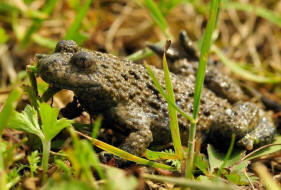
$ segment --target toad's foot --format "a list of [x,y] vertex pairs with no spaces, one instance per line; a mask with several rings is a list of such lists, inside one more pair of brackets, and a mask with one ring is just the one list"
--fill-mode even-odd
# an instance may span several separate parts
[[273,141],[273,139],[276,129],[270,116],[262,110],[260,110],[259,113],[260,120],[257,126],[254,130],[247,134],[240,140],[238,141],[238,145],[245,147],[246,147],[247,150],[252,150],[255,144],[256,145],[264,145],[269,143]]
[[[222,139],[221,136],[225,137],[228,139],[230,139],[233,133],[236,134],[236,139],[240,139],[237,144],[244,147],[248,150],[252,150],[255,145],[259,145],[263,144],[272,140],[275,129],[272,123],[268,117],[266,117],[262,110],[261,110],[254,104],[250,102],[237,102],[231,109],[227,109],[224,113],[220,113],[216,114],[212,123],[210,134],[209,136],[211,140],[216,141],[219,139]],[[222,142],[224,144],[228,142]]]

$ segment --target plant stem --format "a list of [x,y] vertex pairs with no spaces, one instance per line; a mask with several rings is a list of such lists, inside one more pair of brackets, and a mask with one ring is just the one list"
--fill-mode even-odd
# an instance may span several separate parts
[[43,176],[43,184],[47,178],[48,163],[49,159],[50,153],[51,142],[47,140],[43,139],[42,138],[43,152],[42,160]]
[[7,185],[7,178],[6,174],[4,170],[0,170],[0,188],[3,190],[8,190]]
[[196,123],[192,123],[189,131],[188,149],[188,159],[186,165],[186,177],[189,178],[192,176],[193,171],[194,157],[195,141],[196,127]]
[[[200,102],[201,94],[203,87],[204,80],[207,63],[208,55],[209,53],[212,40],[212,35],[216,25],[218,17],[218,11],[220,0],[212,0],[211,3],[210,10],[209,19],[206,30],[203,37],[203,41],[201,49],[201,53],[199,61],[198,72],[197,70],[195,89],[194,95],[193,110],[193,118],[196,122],[198,115]],[[195,138],[196,130],[196,123],[192,123],[189,129],[188,153],[188,159],[186,163],[186,176],[187,178],[191,178],[193,173],[194,157]]]

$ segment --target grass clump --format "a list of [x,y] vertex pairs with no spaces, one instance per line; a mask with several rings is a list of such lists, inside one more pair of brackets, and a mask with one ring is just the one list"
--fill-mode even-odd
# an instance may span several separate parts
[[[194,159],[195,136],[196,132],[196,122],[199,110],[199,106],[201,94],[203,86],[206,68],[209,51],[211,46],[212,34],[214,30],[217,23],[218,18],[219,0],[213,0],[211,4],[210,11],[210,16],[206,31],[205,31],[203,39],[201,52],[198,69],[196,77],[195,91],[193,109],[193,116],[192,120],[189,115],[188,118],[191,122],[192,121],[189,129],[188,152],[188,158],[186,162],[187,163],[186,170],[186,177],[189,178],[193,175],[192,174]],[[180,146],[180,138],[178,130],[177,117],[175,112],[174,107],[172,107],[175,103],[171,82],[169,76],[168,68],[166,58],[164,52],[163,61],[163,66],[165,78],[166,87],[168,96],[164,91],[159,84],[153,74],[152,70],[148,69],[148,72],[155,85],[160,93],[164,96],[166,100],[169,104],[169,107],[171,131],[176,152],[181,159],[182,154],[178,147]]]

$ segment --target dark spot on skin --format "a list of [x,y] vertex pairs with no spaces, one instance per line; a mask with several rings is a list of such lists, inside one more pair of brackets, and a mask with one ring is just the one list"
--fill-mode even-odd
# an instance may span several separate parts
[[206,117],[210,116],[210,114],[211,114],[209,110],[204,110],[203,113]]
[[128,80],[128,76],[126,74],[122,73],[121,75],[127,82]]
[[157,89],[155,89],[157,88],[152,85],[148,83],[147,86],[153,93],[154,94],[158,97],[159,93]]
[[154,101],[150,101],[149,104],[149,105],[155,109],[158,109],[156,110],[160,109],[160,104],[158,102]]
[[134,98],[134,94],[130,94],[129,97],[129,99],[133,99]]
[[200,102],[201,104],[205,104],[207,102],[202,98],[201,97]]
[[129,74],[133,76],[136,80],[139,80],[140,78],[136,72],[132,70],[129,70]]
[[104,64],[101,64],[101,68],[102,67],[106,69],[108,68],[108,66]]

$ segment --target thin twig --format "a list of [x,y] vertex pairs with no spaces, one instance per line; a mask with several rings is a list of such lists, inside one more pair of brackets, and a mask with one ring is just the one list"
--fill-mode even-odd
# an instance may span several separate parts
[[252,189],[252,190],[256,190],[256,189],[253,184],[246,171],[247,170],[244,170],[244,174],[246,177],[248,181],[249,182]]

